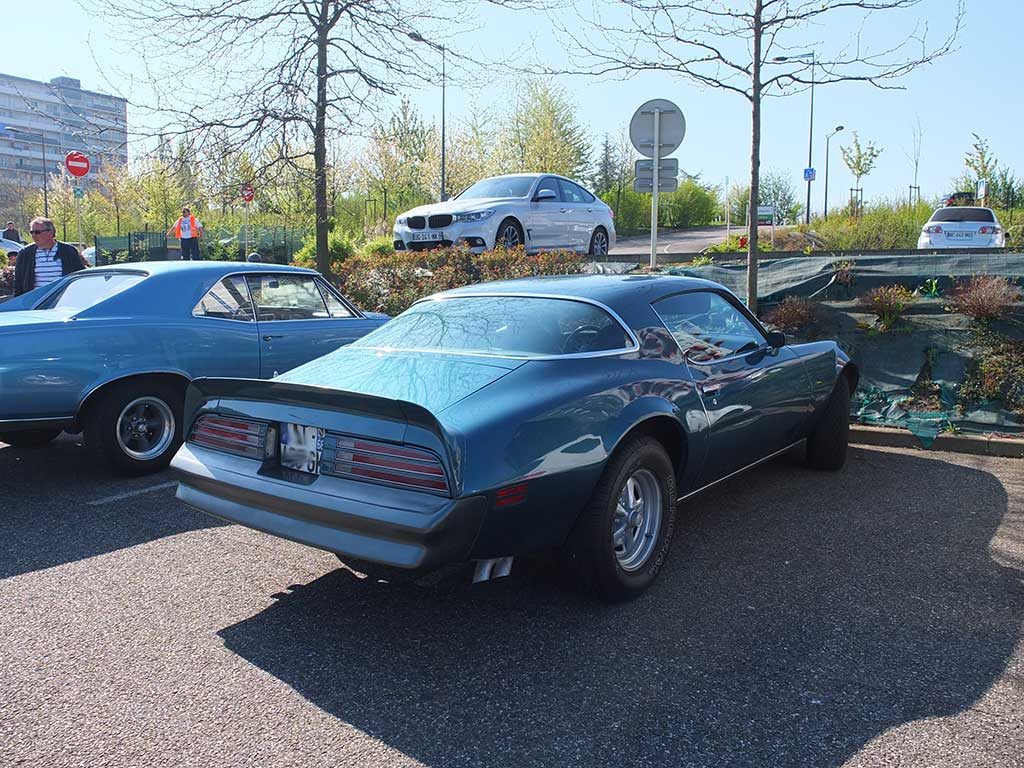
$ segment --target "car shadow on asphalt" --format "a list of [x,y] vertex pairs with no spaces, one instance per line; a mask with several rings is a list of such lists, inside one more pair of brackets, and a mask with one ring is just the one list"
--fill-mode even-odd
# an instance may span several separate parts
[[321,709],[426,765],[841,765],[876,736],[905,722],[957,713],[970,706],[1001,674],[1019,638],[1024,602],[1020,572],[993,561],[989,545],[1008,508],[1007,493],[994,475],[929,457],[855,449],[843,473],[814,473],[786,456],[690,501],[666,570],[650,593],[631,603],[607,607],[570,592],[543,568],[484,585],[424,589],[380,583],[339,569],[281,594],[269,608],[219,632],[229,650],[281,680]]
[[176,479],[174,473],[168,470],[146,477],[130,478],[118,476],[91,458],[78,437],[64,435],[42,449],[20,449],[9,446],[0,446],[0,525],[4,534],[0,537],[0,579],[88,558],[188,531],[225,525],[220,521],[190,509],[172,499],[174,487],[166,487],[106,502],[102,500],[143,491],[154,486],[165,486]]

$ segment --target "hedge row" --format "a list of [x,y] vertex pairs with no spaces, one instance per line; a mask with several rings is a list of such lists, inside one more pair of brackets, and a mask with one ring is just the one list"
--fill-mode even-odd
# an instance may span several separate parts
[[366,310],[395,315],[403,311],[419,298],[460,286],[489,281],[541,275],[577,274],[582,272],[586,261],[585,257],[572,251],[564,250],[526,254],[521,247],[513,249],[496,248],[482,254],[475,254],[465,247],[450,247],[421,252],[397,252],[390,254],[357,255],[344,259],[334,275],[341,291],[358,306]]

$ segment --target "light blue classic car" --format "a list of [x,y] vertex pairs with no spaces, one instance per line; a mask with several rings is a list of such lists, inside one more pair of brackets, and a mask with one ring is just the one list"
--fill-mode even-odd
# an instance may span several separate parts
[[0,304],[0,442],[23,447],[45,445],[62,431],[83,432],[87,445],[125,474],[143,474],[164,468],[182,441],[182,409],[186,387],[195,377],[269,378],[346,345],[387,321],[387,315],[360,312],[315,272],[287,266],[252,263],[210,262],[153,262],[87,269]]

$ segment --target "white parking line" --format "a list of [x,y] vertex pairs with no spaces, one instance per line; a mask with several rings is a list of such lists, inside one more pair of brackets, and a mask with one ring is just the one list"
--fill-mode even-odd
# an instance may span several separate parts
[[94,500],[87,502],[88,505],[97,506],[156,491],[173,487],[177,485],[177,481],[172,481],[152,486]]

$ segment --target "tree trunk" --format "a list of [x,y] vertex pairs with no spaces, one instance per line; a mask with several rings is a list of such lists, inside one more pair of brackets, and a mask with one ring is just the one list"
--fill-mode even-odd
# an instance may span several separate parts
[[314,144],[315,188],[315,226],[317,271],[326,276],[330,275],[330,258],[328,246],[328,219],[326,165],[326,134],[327,86],[328,81],[327,72],[328,21],[329,3],[325,0],[321,0],[319,21],[317,31],[317,78],[315,108]]
[[759,192],[760,107],[761,107],[761,83],[760,74],[762,51],[762,0],[755,0],[753,23],[752,85],[751,92],[752,118],[750,177],[748,207],[748,257],[746,303],[752,313],[757,314],[758,292],[758,222],[757,211]]

